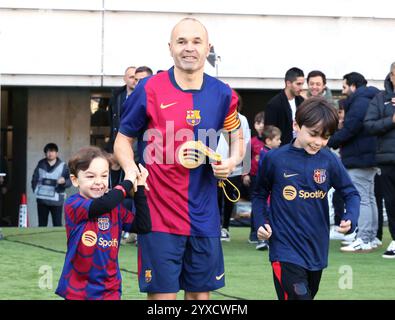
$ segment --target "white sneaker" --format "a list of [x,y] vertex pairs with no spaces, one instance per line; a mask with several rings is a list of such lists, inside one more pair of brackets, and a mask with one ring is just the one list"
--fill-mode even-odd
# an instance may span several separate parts
[[345,236],[344,234],[337,231],[337,227],[335,227],[330,230],[330,240],[344,240]]
[[356,229],[353,233],[347,234],[343,237],[346,238],[343,240],[348,241],[352,241],[356,240],[356,238],[357,234]]
[[372,248],[376,248],[382,245],[382,241],[376,237],[375,237],[373,241],[371,241],[371,244]]
[[341,243],[346,246],[352,244],[356,239],[356,231],[354,231],[354,232],[350,234],[344,235],[344,239]]
[[222,228],[221,231],[221,241],[225,241],[229,242],[230,240],[230,234],[228,230],[224,228]]
[[341,247],[340,250],[344,252],[369,252],[373,249],[370,243],[371,242],[365,243],[361,238],[357,238],[356,240],[349,245],[344,247]]
[[129,232],[123,232],[122,237],[123,239],[127,239],[129,236]]

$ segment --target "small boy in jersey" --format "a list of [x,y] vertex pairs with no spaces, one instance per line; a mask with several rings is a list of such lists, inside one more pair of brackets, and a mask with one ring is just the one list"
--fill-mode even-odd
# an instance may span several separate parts
[[[251,166],[249,174],[242,175],[242,182],[245,187],[247,187],[249,201],[252,196],[252,192],[255,186],[256,177],[258,170],[259,156],[264,147],[263,133],[264,129],[264,113],[263,111],[256,114],[254,118],[254,127],[256,131],[257,135],[251,138]],[[251,216],[250,234],[249,237],[248,242],[254,244],[258,244],[258,238],[257,240],[256,230],[254,230],[254,214],[252,209]]]
[[[346,209],[341,218],[339,231],[343,233],[354,232],[359,216],[360,197],[342,163],[326,146],[329,138],[336,130],[338,123],[337,111],[323,97],[313,97],[301,104],[297,110],[293,127],[297,134],[291,143],[267,153],[263,160],[262,167],[258,174],[253,200],[253,209],[256,214],[256,226],[258,238],[262,240],[269,240],[269,258],[272,263],[274,283],[278,298],[282,300],[312,300],[318,291],[323,269],[327,267],[329,244],[329,213],[327,195],[331,187],[339,191],[344,200]],[[266,203],[270,194],[270,210]]]
[[[112,190],[108,191],[110,164],[110,158],[108,154],[96,147],[91,146],[80,149],[69,161],[70,176],[73,184],[80,192],[68,198],[65,204],[65,213],[67,240],[67,250],[63,270],[56,293],[67,300],[82,300],[105,299],[116,300],[121,298],[121,275],[118,262],[118,256],[122,230],[129,232],[146,233],[151,231],[151,220],[146,198],[144,192],[144,187],[148,174],[147,170],[140,164],[139,166],[140,172],[132,171],[126,175],[124,181],[115,186]],[[137,183],[137,190],[134,195],[136,210],[135,215],[123,206],[122,202],[135,184]]]
[[[264,157],[271,149],[275,149],[280,147],[281,141],[281,130],[275,126],[269,125],[264,128],[262,135],[262,139],[264,143],[264,147],[260,152],[259,156],[258,171],[261,170]],[[264,240],[259,240],[256,246],[256,250],[264,251],[264,250],[268,249],[268,241]],[[270,196],[268,199],[268,204],[270,204]]]

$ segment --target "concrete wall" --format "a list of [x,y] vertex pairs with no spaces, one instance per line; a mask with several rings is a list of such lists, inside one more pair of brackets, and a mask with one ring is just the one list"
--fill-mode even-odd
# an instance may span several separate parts
[[154,70],[169,68],[172,64],[167,45],[171,29],[181,18],[191,15],[201,20],[206,26],[216,53],[222,57],[217,69],[206,64],[206,72],[215,75],[235,88],[256,89],[278,89],[283,87],[284,72],[292,66],[298,66],[307,73],[313,69],[320,69],[326,73],[331,88],[340,90],[342,75],[352,71],[360,71],[374,85],[382,87],[381,83],[394,59],[392,51],[383,44],[383,39],[391,39],[395,33],[395,1],[379,0],[374,1],[344,0],[319,1],[299,0],[296,6],[293,0],[274,1],[236,0],[167,1],[159,0],[133,1],[116,0],[0,0],[0,47],[0,66],[1,82],[5,85],[77,86],[101,87],[118,85],[125,68],[130,65],[148,65]]
[[[36,202],[35,197],[31,189],[31,178],[38,161],[44,157],[43,148],[47,142],[55,142],[59,147],[59,156],[62,160],[67,161],[71,155],[81,147],[90,144],[90,93],[88,89],[63,88],[31,88],[28,92],[27,151],[27,177],[26,185],[28,204],[29,222],[30,226],[38,226]],[[73,187],[67,190],[69,194],[75,190]]]

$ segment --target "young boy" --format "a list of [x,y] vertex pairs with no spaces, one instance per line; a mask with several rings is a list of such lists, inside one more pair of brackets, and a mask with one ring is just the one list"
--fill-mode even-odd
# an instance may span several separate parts
[[[264,148],[260,151],[259,158],[258,171],[261,170],[263,160],[268,151],[272,150],[270,149],[275,149],[279,147],[281,143],[281,130],[275,126],[269,125],[264,128],[263,132],[262,137],[264,144]],[[258,242],[256,246],[256,250],[260,250],[262,251],[268,249],[268,241],[264,240],[258,240]],[[268,203],[270,203],[270,198],[268,198]]]
[[262,165],[263,160],[267,152],[273,149],[278,149],[281,143],[281,130],[275,126],[269,125],[264,128],[263,132],[262,137],[264,144],[264,146],[259,155],[258,170]]
[[[256,176],[258,169],[259,156],[264,147],[264,142],[262,137],[264,129],[264,112],[260,112],[255,115],[254,122],[254,127],[257,133],[257,135],[251,138],[251,168],[249,174],[243,175],[242,180],[243,185],[248,188],[248,194],[250,198],[251,198],[255,183]],[[254,230],[253,213],[251,211],[251,228],[248,243],[259,243],[256,235],[256,230]]]
[[[67,241],[67,251],[64,265],[56,293],[67,300],[117,300],[121,298],[121,274],[118,262],[119,245],[122,230],[139,233],[146,233],[151,231],[151,220],[148,206],[144,191],[144,186],[149,173],[143,166],[139,165],[139,172],[131,172],[125,175],[125,179],[110,191],[108,189],[110,162],[109,155],[97,147],[90,146],[81,149],[70,159],[69,166],[73,185],[80,191],[68,198],[65,204],[65,210]],[[134,185],[138,185],[137,190],[134,195],[136,210],[135,215],[121,204]]]
[[[262,168],[258,174],[253,200],[253,207],[258,238],[264,240],[269,240],[270,249],[269,255],[272,265],[275,288],[279,299],[293,299],[298,300],[313,299],[318,290],[323,269],[327,266],[329,243],[329,214],[327,194],[331,187],[339,191],[345,202],[346,211],[343,215],[338,230],[343,233],[351,232],[355,229],[359,214],[360,197],[350,178],[341,162],[329,149],[325,148],[329,138],[336,130],[338,123],[338,116],[336,110],[322,97],[314,97],[301,104],[296,113],[295,122],[293,126],[297,134],[296,138],[290,143],[268,153],[263,159]],[[270,194],[270,210],[268,210],[267,201]]]

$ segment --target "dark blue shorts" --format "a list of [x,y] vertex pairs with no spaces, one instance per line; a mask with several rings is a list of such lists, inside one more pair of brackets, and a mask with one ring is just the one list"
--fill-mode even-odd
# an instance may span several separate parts
[[138,236],[138,274],[140,291],[152,293],[177,293],[180,289],[189,292],[205,292],[215,290],[225,285],[224,266],[224,262],[222,248],[220,238],[213,238],[177,235],[158,232],[152,232]]

